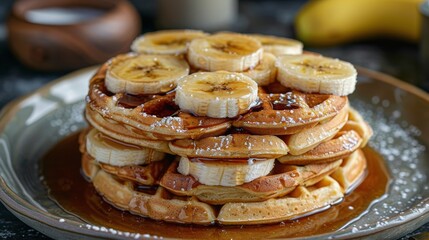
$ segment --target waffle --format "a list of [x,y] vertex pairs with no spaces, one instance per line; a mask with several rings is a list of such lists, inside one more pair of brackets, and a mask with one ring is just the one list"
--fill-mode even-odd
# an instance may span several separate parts
[[[206,224],[217,222],[223,224],[250,224],[269,223],[291,219],[297,216],[314,211],[324,206],[340,201],[346,192],[350,192],[365,176],[366,161],[362,151],[358,150],[343,160],[338,160],[330,163],[312,164],[302,166],[282,164],[278,163],[270,175],[233,188],[201,185],[194,178],[176,173],[178,161],[170,161],[168,170],[157,168],[160,162],[156,162],[143,166],[134,166],[134,168],[146,169],[146,176],[136,176],[135,174],[143,171],[124,171],[128,174],[110,170],[119,168],[98,162],[85,152],[85,147],[80,147],[84,154],[82,161],[83,172],[93,183],[97,191],[111,204],[121,209],[130,211],[136,214],[160,220],[183,223]],[[270,212],[281,207],[285,208],[278,216]],[[183,218],[179,216],[189,211],[195,215]],[[141,181],[146,178],[155,181]],[[219,215],[216,211],[221,205]],[[248,213],[244,217],[242,213]],[[314,199],[318,199],[316,204]],[[152,206],[149,211],[148,206]]]
[[227,158],[237,158],[246,159],[250,157],[253,158],[276,158],[287,154],[289,150],[285,142],[276,136],[266,135],[236,134],[213,137],[209,137],[197,140],[187,139],[171,141],[169,145],[171,151],[180,156],[192,157],[224,159]]
[[114,175],[121,179],[134,181],[135,183],[147,186],[152,186],[156,184],[160,176],[165,170],[165,169],[169,164],[169,160],[164,160],[145,165],[132,165],[120,167],[102,163],[98,163],[101,169],[106,172]]
[[[317,212],[339,202],[366,177],[366,158],[362,151],[372,134],[372,130],[356,110],[350,107],[347,95],[354,90],[356,72],[351,64],[314,54],[305,53],[298,56],[278,56],[289,50],[284,46],[268,47],[264,41],[237,33],[200,34],[193,40],[186,36],[171,40],[181,33],[176,31],[164,42],[159,40],[163,35],[151,34],[134,46],[136,53],[120,55],[103,64],[90,80],[85,115],[92,133],[114,140],[108,150],[94,138],[88,137],[89,130],[83,131],[80,137],[80,149],[82,153],[82,172],[104,199],[115,207],[138,215],[168,222],[205,225],[213,224],[236,225],[267,224],[293,219]],[[147,154],[156,152],[156,159],[133,159],[136,149],[145,149]],[[183,45],[174,57],[171,52],[167,45],[177,41]],[[298,44],[293,51],[302,51],[302,46]],[[270,49],[271,54],[263,53],[264,49]],[[157,49],[157,44],[165,44]]]
[[123,142],[137,145],[154,149],[163,152],[168,153],[172,153],[169,147],[169,141],[161,140],[154,140],[142,138],[141,134],[138,133],[142,131],[136,129],[124,124],[120,124],[113,120],[104,117],[100,114],[87,106],[85,110],[85,115],[87,120],[90,124],[92,126],[104,134]]
[[331,176],[336,179],[342,187],[347,194],[354,189],[363,180],[365,175],[367,174],[366,169],[367,166],[365,157],[362,151],[359,149],[353,153],[348,157],[344,161],[341,165]]
[[321,143],[316,147],[305,153],[300,155],[287,155],[283,156],[278,159],[281,163],[296,164],[306,164],[333,161],[347,157],[361,147],[365,146],[368,140],[372,135],[372,130],[362,118],[357,111],[350,107],[348,108],[349,115],[348,120],[339,132],[331,139]]
[[[101,168],[92,167],[95,163],[84,157],[82,163],[84,169],[92,169],[92,172],[85,172],[86,176],[91,179],[97,191],[106,201],[119,208],[140,215],[154,219],[172,222],[201,224],[205,225],[217,222],[223,224],[252,224],[271,223],[291,219],[309,212],[312,212],[327,205],[334,204],[341,200],[344,196],[345,189],[342,180],[337,180],[327,174],[320,175],[320,179],[314,180],[310,177],[300,185],[290,188],[288,193],[279,197],[272,197],[267,200],[252,202],[231,202],[222,204],[218,213],[217,207],[193,196],[182,196],[173,194],[161,186],[150,188],[139,187],[134,181],[125,180],[114,174],[108,173]],[[361,165],[366,163],[363,154],[355,154],[347,159],[348,165]],[[344,167],[339,170],[343,175],[348,175],[348,171],[352,171],[352,167]],[[299,172],[299,167],[291,172]],[[170,167],[174,167],[173,163]]]
[[272,93],[279,90],[276,83],[264,88],[260,88],[259,93],[259,99],[262,102],[258,111],[253,111],[245,115],[233,122],[233,126],[243,128],[254,134],[285,135],[295,134],[303,130],[311,128],[321,121],[331,118],[338,114],[339,110],[344,108],[347,104],[347,97],[343,97],[332,95],[328,95],[305,93],[295,91],[291,91],[287,89],[283,90],[283,93]]

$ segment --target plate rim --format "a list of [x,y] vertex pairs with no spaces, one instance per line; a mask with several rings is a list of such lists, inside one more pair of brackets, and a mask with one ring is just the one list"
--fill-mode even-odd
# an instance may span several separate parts
[[[114,235],[108,232],[99,231],[85,227],[85,223],[80,222],[67,218],[65,222],[61,222],[62,218],[49,212],[46,212],[32,205],[24,199],[16,194],[7,184],[4,179],[0,176],[0,200],[6,207],[10,211],[19,218],[21,216],[32,221],[36,221],[43,225],[73,234],[78,234],[82,236],[101,238],[107,238],[118,237],[127,239],[135,237],[131,236],[127,237],[126,236]],[[376,228],[360,230],[357,232],[337,232],[314,235],[300,238],[298,239],[304,239],[330,237],[334,237],[339,239],[348,238],[363,237],[379,233],[403,224],[408,223],[418,218],[422,217],[427,220],[429,219],[429,208],[425,207],[423,212],[412,211],[416,205],[411,206],[413,207],[402,211],[407,215],[398,221],[399,214],[389,219],[389,224]],[[99,66],[92,66],[72,72],[61,77],[28,94],[13,100],[4,106],[0,112],[0,132],[3,132],[6,125],[24,101],[38,94],[45,94],[54,86],[64,81],[69,80],[78,75],[91,71],[95,71]],[[420,98],[429,104],[429,94],[419,88],[390,75],[358,66],[355,66],[358,72],[358,76],[362,75],[373,78],[377,81],[381,81],[392,86],[403,90]],[[420,204],[429,205],[429,198],[420,200]]]

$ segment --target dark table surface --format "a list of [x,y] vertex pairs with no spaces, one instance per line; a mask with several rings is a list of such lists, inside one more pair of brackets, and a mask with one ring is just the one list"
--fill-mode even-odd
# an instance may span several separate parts
[[[419,48],[418,44],[412,44],[391,40],[380,39],[327,48],[306,48],[310,50],[315,51],[331,57],[337,57],[357,65],[388,74],[415,85],[421,81],[421,75],[419,71]],[[5,24],[5,18],[12,2],[11,0],[2,0],[0,7],[0,108],[13,99],[31,92],[49,82],[67,73],[67,72],[40,72],[26,68],[13,56],[8,47],[7,40],[7,32]],[[240,18],[233,30],[244,32],[254,32],[293,37],[293,31],[292,24],[295,14],[304,1],[240,1]],[[0,239],[50,239],[24,224],[11,214],[4,206],[0,203]],[[145,1],[145,5],[133,0],[142,16],[143,32],[154,30],[154,1]],[[417,234],[424,232],[429,232],[429,222],[412,233],[408,234],[401,239],[412,239]]]

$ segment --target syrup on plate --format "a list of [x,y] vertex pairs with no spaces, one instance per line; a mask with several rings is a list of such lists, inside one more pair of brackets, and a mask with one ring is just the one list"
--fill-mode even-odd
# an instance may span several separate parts
[[352,222],[368,209],[371,203],[381,198],[385,194],[389,181],[389,176],[381,156],[369,148],[363,149],[368,163],[368,174],[364,181],[340,203],[322,212],[290,221],[267,225],[233,226],[207,226],[183,225],[156,221],[138,216],[116,209],[103,200],[97,193],[91,183],[87,182],[81,174],[80,169],[81,156],[78,144],[78,132],[66,138],[53,147],[41,160],[41,173],[44,178],[44,183],[48,189],[50,198],[66,211],[78,217],[89,224],[111,228],[122,231],[145,234],[149,234],[153,236],[177,238],[191,238],[196,237],[206,239],[232,239],[300,237],[333,232]]

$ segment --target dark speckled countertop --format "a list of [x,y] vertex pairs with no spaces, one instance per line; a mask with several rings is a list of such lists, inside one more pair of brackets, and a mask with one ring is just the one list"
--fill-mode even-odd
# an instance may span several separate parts
[[[421,82],[419,70],[419,49],[418,45],[389,40],[379,40],[375,41],[362,42],[327,48],[307,48],[307,50],[316,51],[328,56],[340,58],[357,65],[388,74],[415,85]],[[13,0],[2,0],[0,7],[0,108],[10,101],[18,97],[31,92],[49,82],[67,73],[68,72],[38,72],[27,68],[18,62],[9,50],[7,42],[7,33],[5,25],[5,19]],[[304,1],[240,1],[240,15],[239,20],[232,30],[243,32],[251,32],[293,37],[292,22],[295,14]],[[49,238],[22,223],[0,204],[0,239],[49,239]],[[142,16],[143,26],[142,32],[154,30],[154,1],[144,1],[133,0]],[[429,231],[429,222],[422,227],[401,239],[413,239],[414,235]]]

